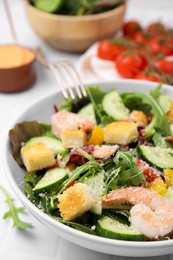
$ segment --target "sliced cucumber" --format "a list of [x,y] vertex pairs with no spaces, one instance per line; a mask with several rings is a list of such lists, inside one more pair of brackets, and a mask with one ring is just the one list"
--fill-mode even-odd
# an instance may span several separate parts
[[95,123],[96,123],[96,119],[95,114],[94,107],[92,103],[90,103],[88,104],[81,109],[78,113],[78,114],[83,116],[92,121]]
[[28,144],[32,144],[40,142],[44,143],[44,144],[54,152],[54,154],[65,154],[67,152],[67,148],[64,147],[61,141],[55,138],[46,136],[37,136],[39,137],[34,137],[30,139],[27,143]]
[[95,204],[91,210],[94,214],[101,215],[102,211],[102,198],[104,187],[104,176],[103,172],[101,172],[99,173],[85,178],[82,182],[88,185],[91,189],[96,202],[95,203]]
[[97,224],[96,231],[99,236],[115,239],[133,241],[141,241],[145,240],[145,236],[141,233],[135,228],[131,226],[129,226],[125,223],[122,222],[120,218],[117,217],[115,218],[107,216],[103,216],[102,218],[98,220]]
[[173,169],[173,149],[169,148],[154,147],[142,145],[141,144],[138,148],[139,153],[140,153],[142,158],[152,165],[160,169],[165,169],[165,168],[169,169]]
[[112,117],[116,120],[128,119],[129,111],[122,102],[122,100],[119,94],[116,90],[111,90],[105,95],[103,99],[102,104],[104,110],[108,115]]
[[67,170],[64,168],[52,168],[54,169],[49,169],[36,185],[33,190],[33,191],[38,193],[40,192],[53,190],[57,188],[68,176]]
[[62,6],[64,1],[62,0],[35,0],[34,3],[35,7],[36,7],[41,10],[45,12],[52,13],[54,13],[60,10]]

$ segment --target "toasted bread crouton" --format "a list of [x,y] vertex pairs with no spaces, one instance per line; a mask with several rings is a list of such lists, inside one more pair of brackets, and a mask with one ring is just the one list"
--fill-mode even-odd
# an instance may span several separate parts
[[169,112],[168,110],[167,116],[170,122],[173,123],[173,99],[171,102],[171,106]]
[[131,142],[136,140],[138,136],[138,132],[137,130],[138,124],[133,122],[127,121],[119,121],[108,124],[104,129],[104,141],[107,143],[112,144],[116,144],[125,145],[131,143]]
[[86,142],[86,132],[85,132],[81,130],[65,130],[61,132],[61,137],[63,145],[67,148],[76,148],[84,146]]
[[73,220],[78,217],[85,213],[87,211],[91,209],[94,205],[94,201],[92,193],[90,190],[90,189],[86,184],[78,183],[77,183],[64,191],[61,195],[58,196],[59,201],[59,205],[58,205],[62,218],[66,220]]
[[52,150],[50,149],[44,144],[40,142],[32,144],[28,144],[22,147],[21,150],[21,155],[25,166],[28,172],[39,170],[51,166],[55,163],[54,154]]
[[144,113],[144,112],[136,110],[134,110],[130,113],[129,118],[129,119],[137,123],[139,126],[146,127],[148,123],[147,117]]
[[95,125],[95,122],[92,121],[83,116],[71,112],[65,111],[59,111],[51,117],[51,121],[52,129],[53,133],[60,138],[61,138],[61,132],[65,130],[79,130],[88,131],[92,129]]

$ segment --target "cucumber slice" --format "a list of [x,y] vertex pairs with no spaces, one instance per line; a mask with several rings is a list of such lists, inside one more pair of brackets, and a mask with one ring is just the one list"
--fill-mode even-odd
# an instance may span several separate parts
[[158,168],[159,169],[165,169],[165,168],[169,169],[173,169],[173,149],[169,148],[154,147],[142,145],[141,144],[138,148],[138,150],[141,155],[141,157],[149,163],[154,166]]
[[36,7],[41,10],[49,13],[54,13],[60,10],[62,6],[64,1],[62,0],[35,0],[34,3],[35,7]]
[[89,103],[89,104],[83,107],[78,113],[80,115],[85,117],[95,123],[96,123],[96,119],[95,114],[94,107],[92,103]]
[[146,237],[135,228],[131,226],[129,226],[121,221],[121,219],[117,217],[115,218],[107,216],[103,216],[102,218],[98,220],[97,224],[96,231],[98,235],[103,237],[115,239],[133,241],[144,241]]
[[36,185],[33,189],[34,192],[38,193],[40,192],[53,190],[57,188],[68,176],[67,170],[64,168],[52,168],[54,169],[49,169]]
[[40,142],[44,143],[44,144],[54,152],[54,154],[64,154],[68,151],[67,148],[64,147],[61,141],[55,138],[46,136],[37,136],[39,137],[34,137],[30,139],[27,143],[28,144],[32,144]]
[[129,111],[122,102],[122,100],[119,94],[116,90],[111,90],[105,95],[103,99],[102,104],[104,110],[108,115],[112,117],[116,120],[128,119]]
[[95,203],[94,207],[91,210],[94,214],[101,215],[102,211],[102,198],[104,187],[104,174],[101,172],[97,174],[92,176],[87,177],[81,182],[87,184],[91,189],[96,202]]

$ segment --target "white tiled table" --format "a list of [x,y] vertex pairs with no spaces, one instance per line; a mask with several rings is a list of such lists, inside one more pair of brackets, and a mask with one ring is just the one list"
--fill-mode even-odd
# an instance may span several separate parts
[[[33,225],[33,229],[23,231],[12,228],[12,220],[3,220],[2,217],[7,207],[4,201],[4,195],[0,192],[0,259],[5,260],[89,260],[103,260],[134,259],[102,254],[80,247],[58,237],[40,223],[27,212],[22,216],[24,220],[31,222]],[[26,91],[16,94],[0,94],[0,154],[3,154],[3,148],[4,134],[9,130],[8,126],[10,122],[11,118],[17,117],[18,114],[33,101],[56,90],[57,86],[55,80],[49,72],[43,69],[41,70],[36,64],[37,80],[34,86]],[[80,57],[77,55],[63,53],[55,50],[45,44],[32,30],[26,19],[23,0],[8,0],[11,8],[14,22],[17,32],[19,42],[34,47],[41,45],[44,52],[50,60],[56,60],[66,58],[76,60]],[[173,24],[173,17],[172,13],[173,7],[173,0],[160,0],[155,1],[147,0],[128,0],[129,7],[126,15],[126,19],[135,18],[139,20],[144,25],[151,21],[160,19],[161,20],[168,25]],[[12,43],[12,40],[1,0],[0,1],[0,44],[5,43]],[[2,163],[0,158],[0,183],[6,188],[7,188],[13,198],[16,198],[10,187],[6,178]],[[173,259],[173,255],[171,256],[154,257],[153,259],[164,260]],[[17,199],[15,201],[16,205],[21,206],[21,205]]]

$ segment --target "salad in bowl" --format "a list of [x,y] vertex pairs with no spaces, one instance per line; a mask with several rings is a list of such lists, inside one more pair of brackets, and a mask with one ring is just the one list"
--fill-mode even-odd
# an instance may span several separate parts
[[[18,169],[18,173],[14,174],[13,179],[10,175],[10,181],[18,185],[22,191],[17,192],[25,206],[44,223],[61,233],[69,233],[64,237],[79,244],[95,250],[112,254],[137,256],[142,246],[150,248],[147,253],[143,252],[141,256],[164,254],[164,249],[161,254],[161,246],[167,245],[167,253],[171,252],[173,232],[173,136],[172,132],[173,112],[173,94],[171,88],[165,85],[152,83],[127,81],[119,81],[86,86],[87,97],[82,99],[63,99],[61,94],[54,94],[38,102],[24,113],[13,126],[9,132],[10,143],[8,147],[12,155],[7,155],[10,162],[10,170]],[[151,245],[158,248],[157,252],[152,251]],[[127,255],[122,246],[128,246]],[[122,249],[117,251],[117,247]]]

